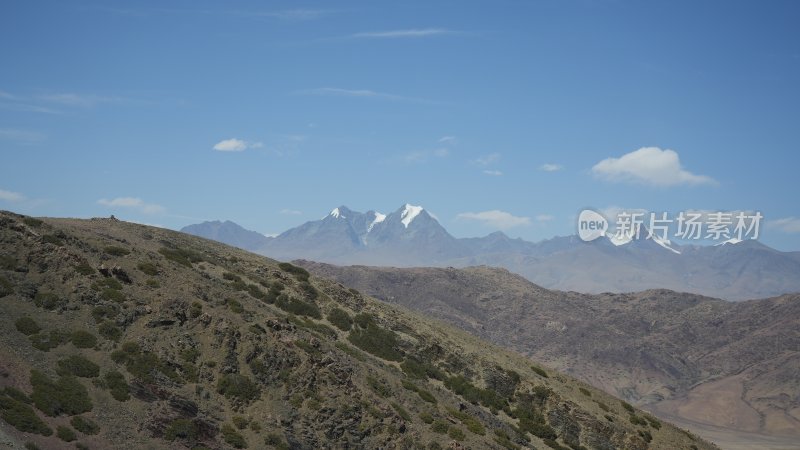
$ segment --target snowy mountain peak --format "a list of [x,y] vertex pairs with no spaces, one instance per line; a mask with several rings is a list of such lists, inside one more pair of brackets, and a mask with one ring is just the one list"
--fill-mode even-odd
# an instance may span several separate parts
[[341,214],[340,209],[339,207],[335,208],[330,212],[329,216],[336,218],[347,218]]
[[374,216],[375,216],[373,220],[370,224],[367,229],[367,232],[370,232],[376,224],[383,222],[386,218],[386,215],[378,212],[374,212]]
[[713,245],[716,246],[723,246],[727,244],[734,245],[742,242],[744,240],[736,238],[732,238],[716,244]]
[[423,211],[423,207],[411,205],[406,203],[402,212],[401,213],[401,222],[406,229],[416,217]]

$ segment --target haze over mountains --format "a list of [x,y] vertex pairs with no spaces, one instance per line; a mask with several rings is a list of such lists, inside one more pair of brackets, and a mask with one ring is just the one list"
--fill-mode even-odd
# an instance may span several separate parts
[[669,244],[648,238],[644,232],[640,238],[621,242],[602,238],[587,244],[575,236],[556,237],[536,243],[510,237],[499,231],[480,238],[455,238],[424,208],[407,204],[386,215],[373,211],[361,213],[340,205],[322,219],[307,222],[272,238],[247,230],[231,222],[209,222],[185,227],[182,231],[222,242],[274,258],[286,260],[303,259],[342,265],[359,264],[381,266],[412,267],[418,266],[459,267],[486,265],[506,268],[545,288],[591,293],[614,292],[630,292],[659,288],[688,292],[732,300],[760,298],[800,291],[800,258],[797,252],[781,252],[753,240],[725,242],[715,246]]

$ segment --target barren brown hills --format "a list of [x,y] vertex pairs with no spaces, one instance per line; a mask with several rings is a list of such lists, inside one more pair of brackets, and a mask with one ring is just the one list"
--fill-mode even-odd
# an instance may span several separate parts
[[516,350],[662,416],[679,422],[729,448],[800,448],[800,294],[736,303],[666,290],[653,290],[629,294],[607,294],[591,295],[545,289],[503,269],[485,267],[400,269],[357,266],[342,267],[302,261],[296,262],[318,275],[332,278],[389,303],[403,305],[455,325],[475,335]]
[[108,219],[37,219],[0,211],[0,444],[10,449],[226,449],[230,448],[353,449],[519,449],[714,449],[714,445],[569,376],[536,366],[531,360],[402,307],[381,302],[325,278],[310,275],[304,269],[182,233]]

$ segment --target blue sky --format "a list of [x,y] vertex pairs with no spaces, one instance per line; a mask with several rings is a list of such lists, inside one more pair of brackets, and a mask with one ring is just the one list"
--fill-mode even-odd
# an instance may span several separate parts
[[203,220],[229,219],[257,232],[274,233],[319,217],[338,205],[389,212],[408,202],[425,206],[456,236],[478,236],[500,229],[533,241],[575,232],[575,217],[580,208],[641,208],[655,211],[712,210],[759,210],[765,215],[761,241],[784,250],[800,250],[800,206],[797,180],[800,103],[800,4],[792,1],[579,1],[259,2],[175,1],[141,2],[25,0],[0,3],[0,208],[35,215],[83,217],[116,215],[129,220],[175,228]]

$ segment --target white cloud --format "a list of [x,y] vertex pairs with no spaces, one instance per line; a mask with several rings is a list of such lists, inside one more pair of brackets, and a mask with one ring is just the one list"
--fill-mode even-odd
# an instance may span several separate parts
[[481,166],[486,166],[491,164],[499,160],[501,156],[499,153],[493,153],[477,158],[471,161],[474,164]]
[[718,184],[715,180],[707,176],[694,174],[684,169],[681,165],[678,154],[672,150],[662,150],[656,147],[644,147],[624,155],[619,158],[608,158],[597,163],[591,170],[594,175],[605,180],[617,182],[631,182],[663,187],[683,185]]
[[353,38],[383,39],[400,38],[420,38],[448,34],[453,34],[454,32],[450,30],[439,28],[428,28],[424,29],[415,29],[397,30],[357,33],[350,36]]
[[280,214],[287,215],[300,215],[303,213],[302,212],[298,210],[288,209],[282,209],[280,212]]
[[519,226],[526,226],[531,224],[531,219],[527,217],[519,217],[503,211],[497,210],[492,210],[475,213],[471,212],[459,213],[456,219],[476,221],[488,226],[502,230]]
[[559,164],[547,163],[540,166],[540,170],[548,172],[552,172],[559,171],[563,169],[563,166]]
[[142,199],[133,197],[119,197],[111,200],[103,199],[98,200],[97,203],[104,206],[112,208],[126,208],[133,209],[145,214],[155,214],[164,212],[166,209],[162,206],[156,204],[146,203]]
[[790,217],[786,217],[788,218],[783,218],[769,221],[766,223],[767,227],[781,231],[787,233],[800,233],[800,218]]
[[440,158],[446,158],[449,154],[449,150],[446,148],[439,148],[431,150],[423,150],[410,152],[403,155],[402,158],[403,162],[411,164],[416,163],[424,163],[428,161],[431,157]]
[[19,202],[25,200],[26,198],[25,196],[19,193],[0,189],[0,200],[10,202]]
[[25,144],[31,144],[43,141],[46,137],[44,134],[37,132],[15,129],[0,129],[0,140],[6,140],[13,141]]
[[445,157],[449,155],[449,149],[445,148],[438,148],[433,150],[433,155],[437,157]]
[[260,142],[250,142],[242,140],[235,138],[230,139],[222,140],[213,146],[214,150],[226,152],[234,152],[243,151],[249,148],[260,148],[264,145]]
[[368,98],[381,100],[400,101],[433,104],[436,102],[430,100],[399,95],[381,92],[365,89],[349,89],[330,87],[324,87],[320,88],[308,89],[295,92],[298,94],[305,95],[340,96],[343,97]]
[[454,136],[444,136],[439,139],[438,140],[439,143],[453,145],[457,143],[457,138]]
[[536,220],[541,223],[545,223],[554,220],[554,216],[547,214],[541,214],[536,216]]
[[503,174],[503,172],[498,170],[483,170],[483,173],[487,175],[494,176],[502,176]]

